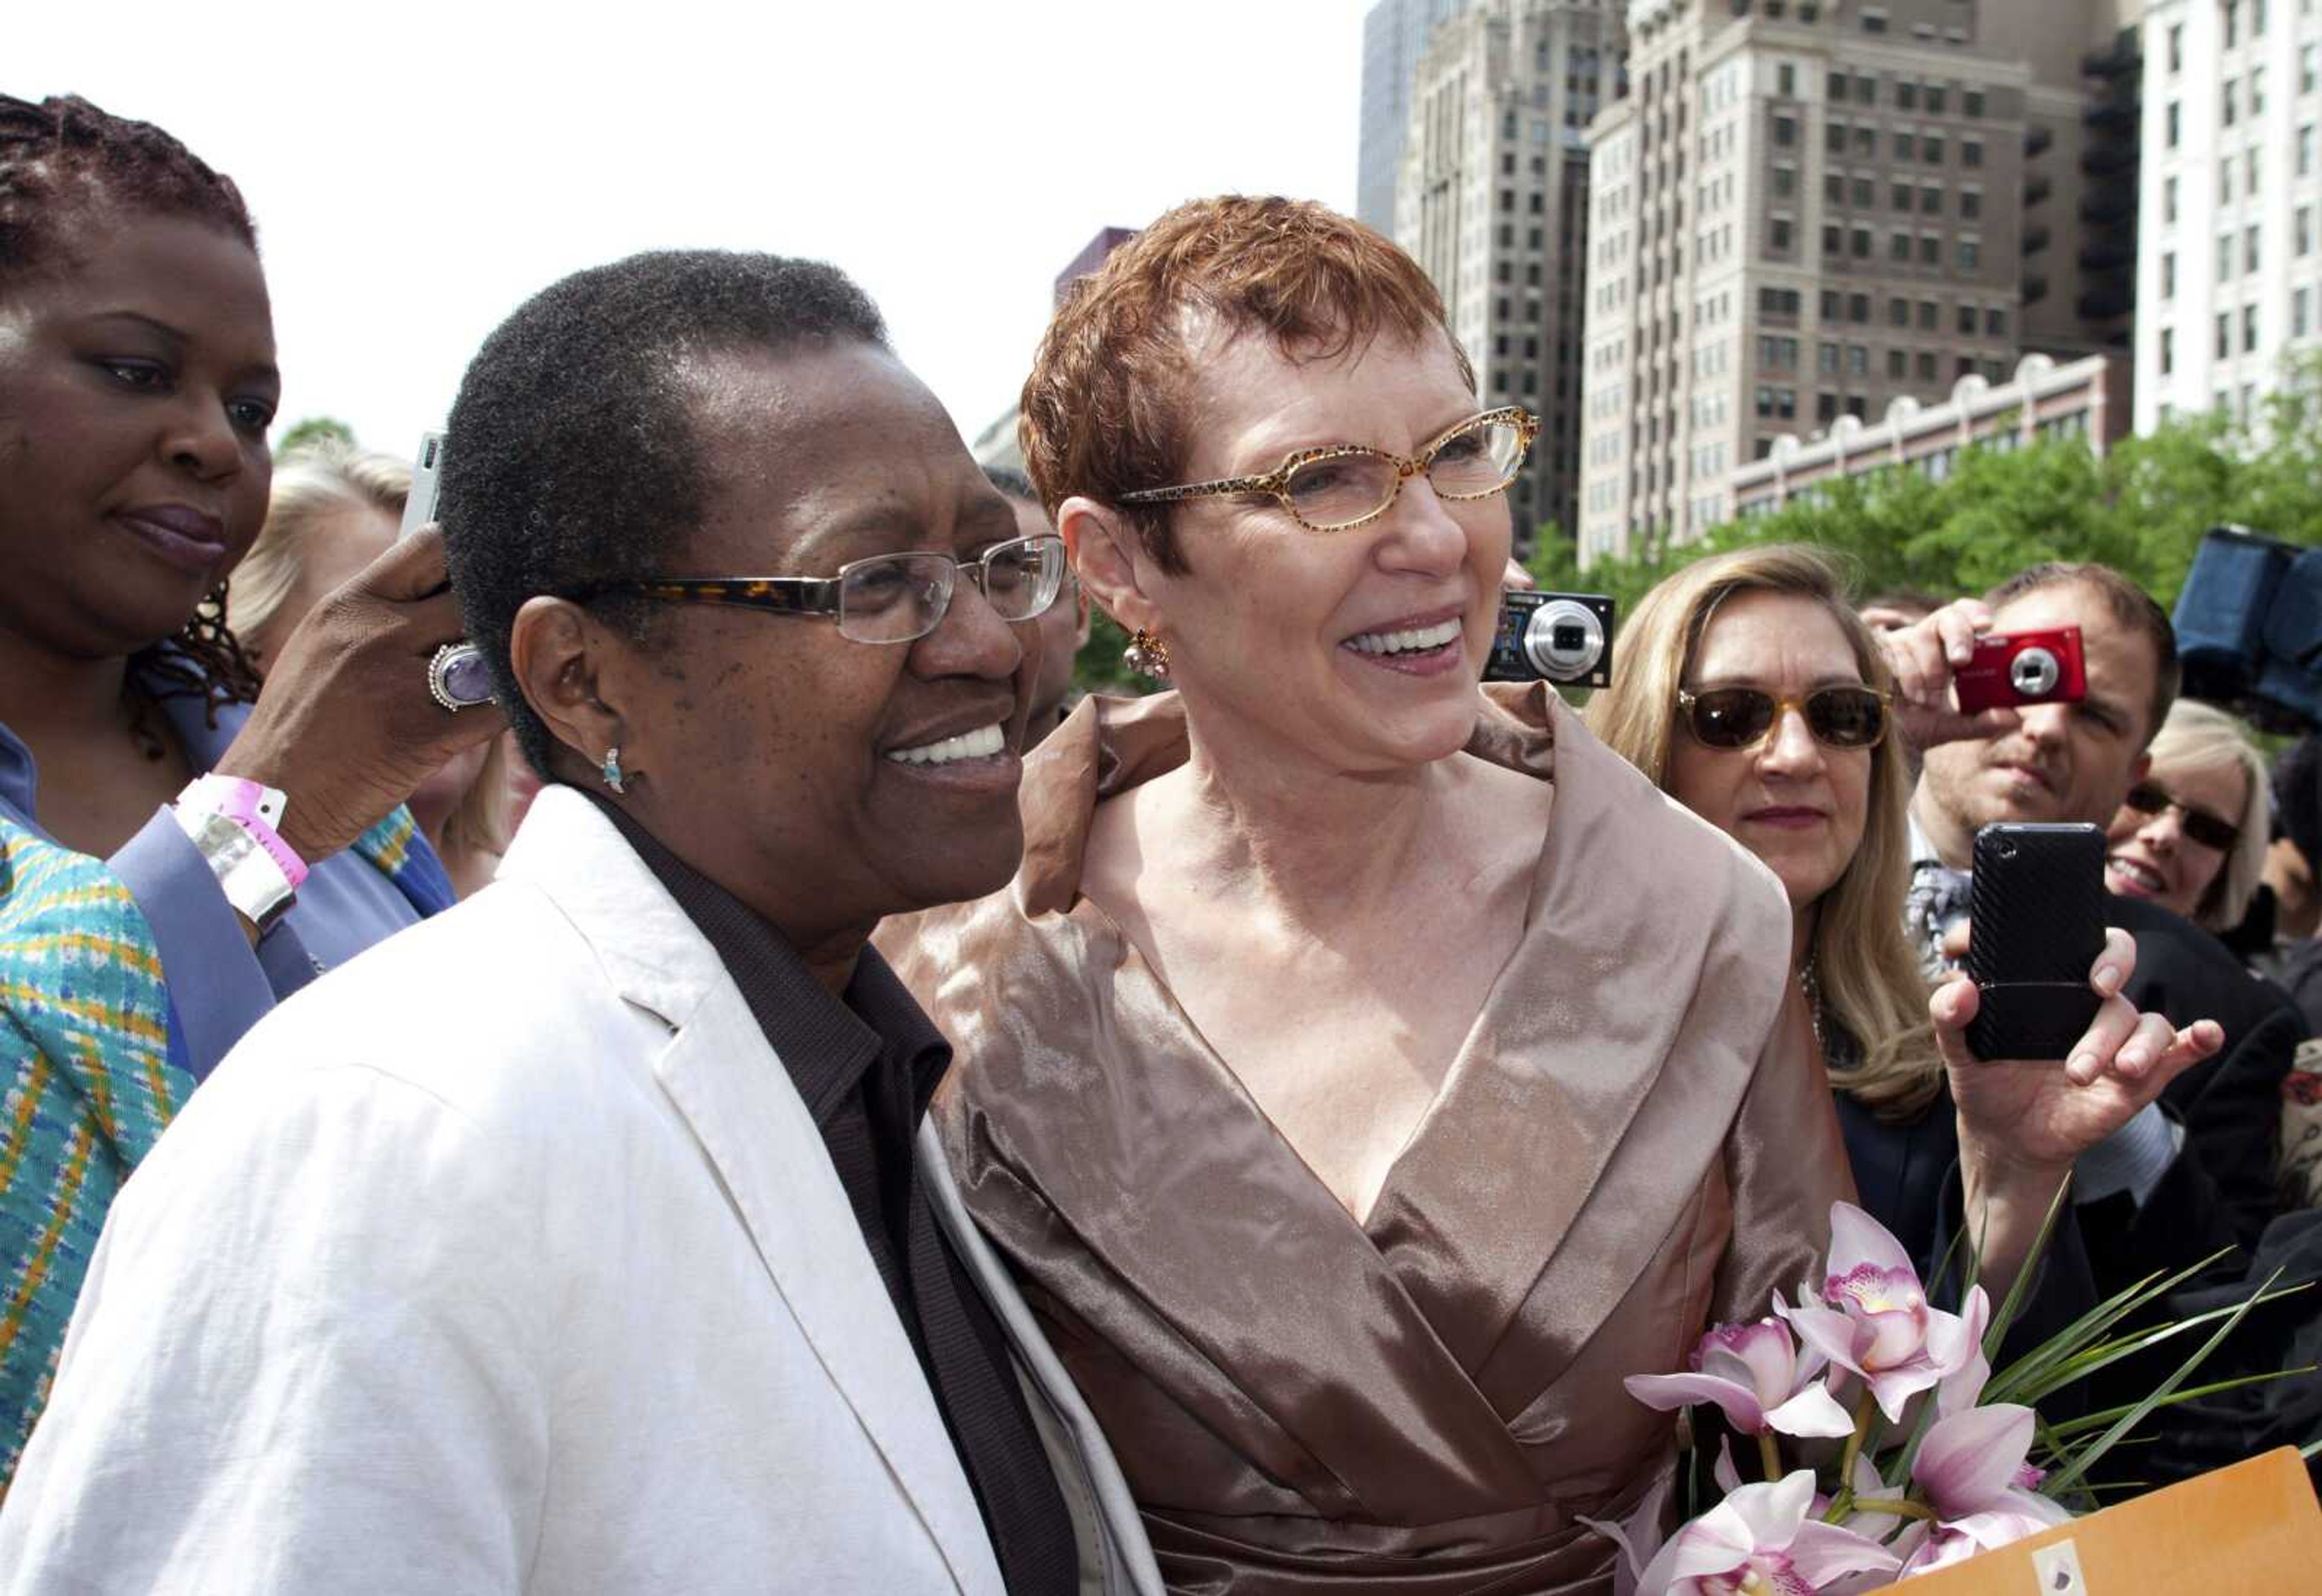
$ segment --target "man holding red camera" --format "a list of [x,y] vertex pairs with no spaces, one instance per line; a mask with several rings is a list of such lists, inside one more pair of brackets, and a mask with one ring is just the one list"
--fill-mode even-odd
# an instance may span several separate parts
[[[1974,838],[1979,828],[1997,822],[2107,824],[2150,764],[2147,749],[2178,693],[2175,634],[2166,614],[2141,588],[2100,564],[2047,564],[2016,574],[1982,600],[1961,600],[1881,639],[1897,681],[1897,725],[1924,765],[1913,801],[1914,877],[1906,910],[1911,934],[1933,969],[1961,953]],[[2211,1017],[2225,1026],[2226,1047],[2171,1082],[2161,1096],[2074,1163],[2074,1199],[2086,1218],[2097,1203],[2133,1204],[2107,1224],[2087,1227],[2101,1281],[2111,1239],[2121,1243],[2120,1267],[2139,1275],[2174,1256],[2189,1263],[2229,1242],[2251,1245],[2272,1212],[2271,1145],[2276,1096],[2304,1026],[2282,993],[2250,978],[2217,940],[2182,918],[2133,898],[2107,897],[2107,919],[2135,935],[2139,954],[2125,995],[2140,1008],[2162,1012],[2180,1027]],[[2002,690],[1997,703],[1970,687],[1979,666],[2020,686],[2053,679],[2044,698]],[[2027,647],[2054,652],[2063,670],[2012,669]],[[2139,1233],[2146,1208],[2165,1209],[2166,1238]],[[2070,629],[2077,634],[2080,697],[2071,694]]]

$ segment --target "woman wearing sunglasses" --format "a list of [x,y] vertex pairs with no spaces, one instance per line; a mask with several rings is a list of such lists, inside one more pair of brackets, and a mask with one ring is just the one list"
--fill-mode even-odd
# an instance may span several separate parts
[[2260,883],[2270,832],[2271,807],[2265,765],[2237,720],[2211,706],[2179,698],[2150,748],[2151,766],[2145,778],[2131,789],[2107,830],[2107,884],[2116,894],[2152,901],[2220,935],[2240,924]]
[[[1701,560],[1664,581],[1641,600],[1622,633],[1621,670],[1587,708],[1588,725],[1678,800],[1755,853],[1780,881],[1792,908],[1790,959],[1833,1090],[1860,1199],[1932,1273],[1962,1211],[1975,1214],[1987,1285],[2004,1293],[2045,1218],[2058,1179],[2018,1172],[2067,1166],[2085,1145],[2059,1150],[2046,1139],[2060,1118],[2093,1146],[2142,1105],[2091,1092],[2071,1116],[1986,1108],[1985,1072],[2019,1068],[1968,1060],[1955,991],[1931,998],[1902,926],[1908,872],[1908,768],[1890,713],[1892,678],[1872,632],[1849,605],[1836,568],[1810,547],[1774,545]],[[2019,1332],[2027,1345],[2094,1300],[2084,1253],[2067,1225]],[[2054,1094],[2082,1092],[2054,1067],[2036,1067]],[[2131,939],[2116,931],[2104,958],[2135,962]]]
[[1627,1397],[1621,1377],[1678,1367],[1712,1320],[1757,1317],[1810,1265],[1845,1175],[1802,1005],[1785,1000],[1787,912],[1764,877],[1603,748],[1545,686],[1479,692],[1512,537],[1511,493],[1538,424],[1476,381],[1416,264],[1377,235],[1309,204],[1228,197],[1164,215],[1071,294],[1045,341],[1024,398],[1026,456],[1092,597],[1136,637],[1131,660],[1177,690],[1083,702],[1026,765],[1026,866],[1007,892],[882,934],[882,945],[958,1050],[937,1116],[969,1206],[1010,1263],[1118,1453],[1168,1582],[1202,1592],[1476,1592],[1601,1589],[1614,1555],[1581,1519],[1627,1517],[1669,1477],[1673,1422]]

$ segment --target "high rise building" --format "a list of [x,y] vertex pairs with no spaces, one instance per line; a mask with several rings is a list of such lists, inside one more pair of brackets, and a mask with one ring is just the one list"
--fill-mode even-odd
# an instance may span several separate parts
[[1627,553],[1649,536],[1689,539],[1732,516],[1731,473],[1771,453],[1776,440],[1883,415],[1895,398],[1942,403],[1963,375],[2001,382],[2027,347],[2074,355],[2118,344],[2126,307],[2091,292],[2104,268],[2080,213],[2087,150],[2135,141],[2124,128],[2092,123],[2085,74],[2120,0],[2052,0],[2044,17],[1965,0],[1635,0],[1628,8],[1631,94],[1594,123],[1580,502],[1581,560]]
[[1412,86],[1411,123],[1397,193],[1395,236],[1434,281],[1488,405],[1521,404],[1543,418],[1543,431],[1523,474],[1510,489],[1520,549],[1528,552],[1538,528],[1551,522],[1570,536],[1577,484],[1584,293],[1581,269],[1588,241],[1588,158],[1584,129],[1623,87],[1619,0],[1480,0],[1436,31]]
[[2223,408],[2246,420],[2278,382],[2284,356],[2322,347],[2322,4],[2312,0],[2152,0],[2144,23],[2143,74],[2144,148],[2137,280],[2135,406],[2139,432],[2169,417]]
[[1357,217],[1366,224],[1392,237],[1394,225],[1396,188],[1407,125],[1412,82],[1434,26],[1466,8],[1471,0],[1379,0],[1365,16],[1359,118]]

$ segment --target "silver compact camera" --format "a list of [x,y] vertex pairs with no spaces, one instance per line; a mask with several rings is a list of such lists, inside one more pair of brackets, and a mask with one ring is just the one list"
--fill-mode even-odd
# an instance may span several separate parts
[[1604,688],[1610,685],[1615,606],[1606,596],[1512,590],[1505,593],[1483,679],[1489,681],[1521,682],[1545,680],[1561,687]]

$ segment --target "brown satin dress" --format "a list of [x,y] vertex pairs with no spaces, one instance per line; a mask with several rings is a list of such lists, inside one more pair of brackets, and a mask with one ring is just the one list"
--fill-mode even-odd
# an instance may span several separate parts
[[[1275,1129],[1111,918],[1077,890],[1094,805],[1183,763],[1188,748],[1177,698],[1088,699],[1027,765],[1025,867],[1002,894],[889,924],[878,943],[957,1050],[935,1113],[968,1206],[1008,1258],[1117,1452],[1172,1591],[1242,1595],[1493,1596],[1609,1589],[1612,1548],[1577,1519],[1624,1517],[1667,1482],[1675,1424],[1628,1398],[1623,1375],[1678,1370],[1706,1324],[1763,1313],[1774,1289],[1795,1290],[1825,1243],[1830,1200],[1847,1192],[1846,1161],[1802,1007],[1786,999],[1790,916],[1768,872],[1599,744],[1550,690],[1494,688],[1467,751],[1556,785],[1522,940],[1366,1221],[1356,1221]],[[1298,1024],[1295,993],[1284,993],[1282,1024]]]

